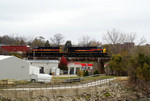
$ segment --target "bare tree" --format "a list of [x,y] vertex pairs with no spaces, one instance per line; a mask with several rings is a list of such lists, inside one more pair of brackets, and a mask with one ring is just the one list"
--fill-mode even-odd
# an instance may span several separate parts
[[64,41],[64,36],[62,34],[58,33],[59,34],[56,34],[52,37],[50,39],[53,45],[58,46],[60,46]]
[[102,46],[102,43],[98,41],[91,41],[89,46]]
[[[109,45],[110,51],[111,49],[112,54],[116,54],[116,53],[120,52],[121,48],[121,46],[120,48],[121,44],[131,43],[129,44],[133,45],[136,38],[136,33],[128,33],[130,34],[120,32],[115,29],[111,30],[113,31],[107,31],[107,32],[103,37],[103,38]],[[139,42],[138,45],[139,46],[147,41],[144,39],[146,38],[142,37]]]
[[91,41],[92,41],[90,37],[87,35],[83,35],[81,39],[79,39],[79,46],[84,46],[82,47],[90,46]]
[[106,35],[103,36],[103,38],[109,45],[109,50],[111,50],[111,53],[114,54],[118,53],[119,49],[118,45],[119,47],[118,43],[119,44],[125,41],[127,36],[122,33],[121,34],[118,30],[117,32],[116,29],[111,30],[113,31],[107,31]]
[[134,42],[137,37],[137,34],[135,33],[131,33],[127,35],[125,42],[135,43]]
[[27,45],[32,46],[32,43],[35,38],[32,36],[31,36],[27,38]]
[[0,44],[9,45],[26,45],[26,38],[22,36],[14,35],[5,35],[1,37],[0,38]]
[[3,35],[5,36],[0,37],[0,44],[9,45],[11,45],[11,42],[12,44],[14,40],[7,35]]
[[125,41],[127,36],[124,34],[118,31],[116,31],[116,29],[111,30],[113,31],[107,31],[106,35],[104,35],[103,39],[109,44],[116,44],[121,43]]
[[146,42],[148,41],[143,37],[145,36],[142,36],[138,44],[138,46],[140,46]]

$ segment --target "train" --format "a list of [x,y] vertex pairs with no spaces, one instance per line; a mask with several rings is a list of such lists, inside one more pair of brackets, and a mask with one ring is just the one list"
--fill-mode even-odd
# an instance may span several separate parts
[[5,45],[1,45],[3,46],[0,46],[1,52],[4,53],[26,53],[30,51],[30,47],[28,46],[13,46],[7,45],[9,46]]
[[63,47],[36,47],[38,48],[33,48],[32,50],[28,55],[28,56],[35,57],[59,57],[63,56],[70,57],[99,57],[106,56],[107,54],[106,49],[102,47],[67,47],[65,51]]

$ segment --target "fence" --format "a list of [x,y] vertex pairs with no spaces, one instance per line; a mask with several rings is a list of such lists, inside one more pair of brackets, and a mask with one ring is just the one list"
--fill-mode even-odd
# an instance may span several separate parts
[[89,81],[85,81],[81,79],[81,81],[79,82],[64,82],[64,80],[60,79],[53,80],[51,83],[32,83],[24,84],[26,83],[14,84],[0,84],[0,95],[2,95],[8,97],[16,98],[21,97],[21,98],[24,97],[32,98],[33,97],[42,95],[47,96],[52,96],[56,95],[58,96],[62,95],[66,96],[79,95],[85,92],[91,93],[96,91],[100,89],[103,89],[103,85],[107,85],[109,86],[111,81],[112,81],[116,78],[109,78],[107,79],[94,79]]
[[63,79],[58,79],[54,80],[50,83],[27,83],[21,82],[18,84],[10,83],[12,84],[6,83],[4,83],[0,84],[0,90],[29,90],[27,89],[33,90],[37,90],[42,88],[43,89],[64,89],[77,88],[81,88],[93,86],[96,86],[108,83],[113,80],[115,79],[113,78],[109,78],[107,79],[102,79],[94,80],[86,81],[82,81],[78,80],[78,81],[75,79],[67,79],[67,81],[61,80]]

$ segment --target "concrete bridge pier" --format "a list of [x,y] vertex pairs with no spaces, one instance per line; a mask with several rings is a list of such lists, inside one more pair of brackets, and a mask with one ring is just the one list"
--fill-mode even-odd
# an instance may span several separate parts
[[105,72],[104,67],[104,63],[101,58],[98,58],[98,61],[97,68],[100,74],[104,74]]

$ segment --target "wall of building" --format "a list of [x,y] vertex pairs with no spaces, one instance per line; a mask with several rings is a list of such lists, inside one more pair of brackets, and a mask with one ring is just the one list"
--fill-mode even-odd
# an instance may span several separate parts
[[[78,70],[86,71],[84,70],[88,71],[89,75],[93,75],[93,63],[83,63],[77,62],[73,63],[75,62],[70,62],[68,65],[68,74],[74,74],[74,75],[78,73]],[[94,66],[94,68],[95,68],[95,67]]]
[[44,73],[46,74],[50,74],[52,68],[58,68],[58,63],[60,62],[56,61],[47,61],[41,60],[43,61],[27,61],[31,64],[30,65],[41,67],[44,67]]
[[77,69],[81,70],[81,65],[75,65],[74,63],[70,63],[69,65],[68,63],[68,74],[74,74],[74,76],[77,72]]
[[39,73],[40,69],[39,67],[30,65],[29,68],[29,74],[38,74],[36,75],[41,74]]
[[16,57],[11,57],[9,58],[5,58],[7,59],[0,60],[0,80],[5,79],[9,79],[24,80],[28,80],[29,78],[29,63],[25,61],[23,61],[23,60]]

